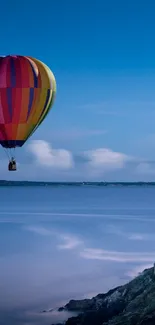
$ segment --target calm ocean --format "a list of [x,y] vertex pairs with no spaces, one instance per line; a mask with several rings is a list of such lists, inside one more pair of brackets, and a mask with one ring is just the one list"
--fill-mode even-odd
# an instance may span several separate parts
[[50,325],[54,322],[64,319],[69,315],[59,314],[56,310],[52,313],[41,313],[41,311],[61,306],[70,299],[79,299],[92,296],[128,281],[146,267],[151,267],[155,259],[155,186],[151,187],[140,186],[133,187],[61,186],[57,187],[51,186],[9,187],[0,187],[0,325],[16,324],[25,325]]

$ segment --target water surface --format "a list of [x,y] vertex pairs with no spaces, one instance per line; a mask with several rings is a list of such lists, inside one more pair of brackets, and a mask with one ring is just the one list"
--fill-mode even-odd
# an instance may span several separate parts
[[8,187],[0,187],[0,313],[0,324],[6,325],[11,324],[29,325],[36,324],[50,325],[54,321],[68,317],[68,315],[53,313],[40,313],[41,310],[59,307],[72,298],[78,298],[90,297],[100,292],[104,292],[113,287],[124,283],[129,280],[145,267],[151,266],[155,260],[155,251],[154,247],[155,241],[155,187],[132,187],[64,186],[48,186],[18,187],[10,186]]

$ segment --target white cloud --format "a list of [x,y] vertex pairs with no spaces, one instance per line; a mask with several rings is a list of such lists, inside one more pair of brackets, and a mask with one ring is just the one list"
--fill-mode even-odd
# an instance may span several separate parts
[[74,249],[79,246],[83,243],[80,239],[72,235],[68,234],[63,234],[55,230],[51,229],[47,229],[43,227],[35,226],[28,226],[23,228],[26,230],[35,233],[42,236],[54,236],[59,240],[63,241],[65,243],[59,244],[58,243],[57,248],[61,250],[69,250]]
[[125,231],[113,225],[109,225],[108,227],[107,225],[106,231],[107,233],[116,235],[120,237],[123,237],[130,240],[144,241],[145,240],[155,240],[155,236],[150,234],[144,233],[128,232]]
[[33,154],[35,158],[37,163],[43,166],[48,167],[52,167],[60,169],[70,169],[73,165],[73,158],[71,152],[68,151],[63,149],[52,149],[52,148],[49,143],[43,140],[33,140],[27,147],[29,151]]
[[[114,151],[108,148],[99,148],[82,152],[78,154],[74,154],[74,158],[70,151],[62,149],[52,149],[49,143],[43,140],[34,140],[27,146],[28,151],[32,153],[35,159],[34,167],[37,167],[37,165],[44,167],[44,177],[47,177],[47,171],[46,167],[51,167],[55,172],[53,178],[60,181],[65,179],[78,181],[85,180],[95,181],[107,172],[112,171],[118,170],[126,167],[127,163],[136,159],[127,155],[123,153]],[[38,176],[38,168],[34,168],[34,175],[36,172],[36,177],[40,180],[40,173]],[[99,130],[92,131],[96,134],[100,134],[102,132]],[[57,172],[61,170],[61,174]],[[90,129],[90,135],[92,132]],[[73,163],[75,158],[75,164]]]
[[128,234],[127,235],[128,239],[132,240],[136,240],[140,241],[152,239],[153,238],[149,238],[149,234],[137,233],[130,233]]
[[123,263],[132,262],[152,262],[152,264],[155,260],[155,251],[154,253],[146,252],[124,252],[114,251],[99,249],[85,248],[84,250],[80,252],[80,256],[86,259],[97,260],[110,261]]
[[78,248],[77,252],[80,257],[87,260],[95,260],[115,262],[122,263],[145,263],[145,265],[136,266],[134,269],[127,272],[126,275],[133,277],[146,268],[152,267],[155,260],[155,252],[125,252],[106,250],[102,249],[90,248],[85,247],[84,243],[81,239],[76,236],[68,234],[59,233],[59,232],[52,229],[48,229],[41,227],[34,226],[25,227],[26,230],[36,233],[39,235],[44,236],[54,235],[59,241],[63,241],[62,245],[57,243],[56,248],[60,250],[74,250]]
[[95,167],[97,168],[99,167],[105,169],[117,169],[122,168],[124,167],[126,162],[132,159],[126,155],[125,154],[113,151],[111,149],[105,148],[101,148],[97,149],[84,152],[84,156],[89,159],[89,164],[91,167]]
[[53,233],[49,230],[43,227],[35,226],[28,226],[24,228],[24,229],[37,234],[40,235],[44,236],[48,236],[52,234]]
[[[18,180],[59,181],[99,181],[105,179],[108,181],[118,181],[120,180],[129,181],[131,177],[135,176],[134,181],[146,174],[148,179],[150,174],[155,174],[154,165],[141,159],[135,158],[119,151],[114,151],[110,148],[102,147],[90,150],[86,150],[81,152],[76,152],[72,153],[71,151],[64,149],[53,149],[48,141],[40,140],[32,140],[27,146],[27,151],[32,154],[22,158],[23,160],[18,167],[17,173],[13,174],[7,171],[6,165],[9,162],[3,163],[1,160],[0,165],[2,165],[1,178],[13,180]],[[103,130],[84,130],[82,131],[74,129],[76,130],[66,130],[66,136],[67,136],[74,140],[75,137],[87,135],[98,135],[106,132]],[[33,163],[32,162],[31,158],[34,158]],[[49,169],[51,174],[49,176]]]
[[82,240],[81,242],[78,238],[68,235],[69,236],[65,235],[61,235],[61,237],[60,237],[64,242],[64,244],[61,244],[57,246],[60,249],[73,249],[77,247],[82,244]]

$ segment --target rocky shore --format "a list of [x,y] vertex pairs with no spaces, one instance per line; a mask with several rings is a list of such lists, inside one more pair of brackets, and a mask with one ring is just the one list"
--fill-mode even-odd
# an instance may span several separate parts
[[155,267],[144,270],[141,274],[134,279],[128,283],[122,286],[117,287],[104,294],[99,294],[91,299],[77,300],[71,300],[63,307],[59,307],[59,312],[64,311],[77,312],[78,316],[69,318],[64,324],[67,325],[155,325]]

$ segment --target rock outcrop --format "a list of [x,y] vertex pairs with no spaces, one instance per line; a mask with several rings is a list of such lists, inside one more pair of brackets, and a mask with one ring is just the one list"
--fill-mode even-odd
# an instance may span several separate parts
[[66,321],[65,325],[155,325],[155,271],[154,273],[155,267],[145,270],[138,276],[127,284],[118,287],[111,290],[105,294],[99,294],[91,299],[77,300],[70,300],[68,304],[61,308],[61,310],[74,311],[80,314],[76,317],[71,317]]

